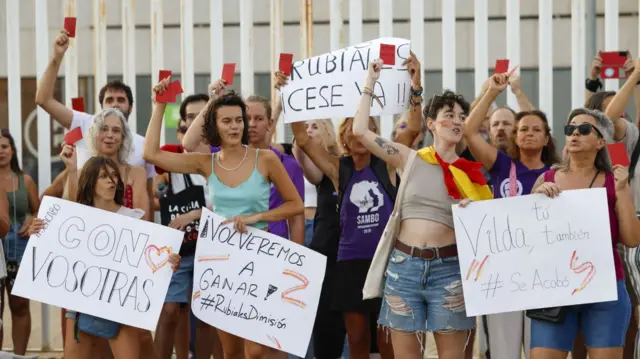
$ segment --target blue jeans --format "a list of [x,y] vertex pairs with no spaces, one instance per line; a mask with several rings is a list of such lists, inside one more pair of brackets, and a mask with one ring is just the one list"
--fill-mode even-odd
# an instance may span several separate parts
[[605,302],[578,305],[565,307],[568,312],[564,321],[559,324],[537,320],[531,320],[531,348],[539,347],[560,350],[570,352],[573,348],[574,341],[579,331],[583,334],[585,345],[590,348],[609,348],[624,347],[626,335],[632,312],[631,304],[624,280],[619,280],[617,284],[618,300]]
[[192,286],[194,274],[194,263],[195,255],[190,255],[181,258],[180,263],[180,267],[177,271],[173,273],[168,289],[165,302],[172,303],[189,303],[191,294],[190,290]]
[[465,308],[458,256],[428,260],[411,256],[395,248],[389,258],[386,274],[383,302],[378,323],[382,326],[405,332],[434,332],[446,330],[468,330],[475,327],[475,318],[467,316]]

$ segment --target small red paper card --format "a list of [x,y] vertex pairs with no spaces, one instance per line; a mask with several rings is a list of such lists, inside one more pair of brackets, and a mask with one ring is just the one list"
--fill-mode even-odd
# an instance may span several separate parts
[[225,85],[232,85],[234,80],[235,68],[236,64],[234,63],[228,63],[223,65],[222,75],[222,79],[225,83]]
[[73,145],[77,142],[83,138],[81,127],[77,127],[67,133],[64,137],[64,142],[69,145]]
[[293,58],[293,54],[287,53],[281,53],[279,59],[279,70],[283,72],[286,76],[290,76],[292,69]]
[[74,17],[65,17],[64,20],[64,29],[69,33],[68,36],[72,38],[74,38],[76,33],[76,18]]
[[613,79],[622,77],[621,70],[625,63],[627,58],[627,53],[624,51],[614,51],[612,52],[600,52],[599,54],[602,60],[602,65],[600,73],[600,77],[604,79]]
[[160,82],[166,78],[172,76],[172,71],[168,70],[160,70],[159,73],[159,78],[158,82]]
[[494,74],[499,74],[506,73],[509,69],[509,60],[507,59],[500,59],[496,61],[495,65]]
[[612,165],[616,165],[629,166],[630,162],[624,143],[616,143],[614,144],[609,144],[607,147],[612,164]]
[[161,93],[156,96],[156,102],[163,103],[174,103],[176,100],[176,96],[184,92],[179,81],[177,80],[172,82],[171,82],[169,86],[165,92]]
[[388,65],[395,65],[395,49],[396,49],[395,45],[385,44],[380,44],[380,58],[383,62],[383,64]]
[[85,110],[84,101],[82,97],[77,97],[79,98],[73,98],[71,99],[72,109],[79,112],[85,112]]

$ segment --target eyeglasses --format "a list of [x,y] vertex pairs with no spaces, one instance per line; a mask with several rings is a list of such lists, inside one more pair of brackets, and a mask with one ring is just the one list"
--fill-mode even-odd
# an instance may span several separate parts
[[576,129],[577,129],[579,134],[583,136],[589,135],[594,129],[596,133],[600,138],[604,138],[601,132],[593,125],[589,123],[582,123],[584,124],[577,125],[573,125],[569,124],[564,127],[564,132],[566,136],[572,136]]

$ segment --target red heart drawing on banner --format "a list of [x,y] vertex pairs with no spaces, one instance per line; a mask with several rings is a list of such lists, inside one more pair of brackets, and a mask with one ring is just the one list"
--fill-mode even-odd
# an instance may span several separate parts
[[[158,270],[165,266],[169,262],[169,257],[172,253],[172,248],[164,246],[166,247],[159,248],[154,245],[149,245],[145,251],[145,258],[147,265],[151,268],[154,273]],[[165,257],[162,253],[166,253]]]

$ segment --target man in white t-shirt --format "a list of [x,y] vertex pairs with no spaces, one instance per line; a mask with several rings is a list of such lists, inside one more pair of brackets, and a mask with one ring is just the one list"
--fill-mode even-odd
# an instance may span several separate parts
[[[55,99],[54,92],[58,71],[69,43],[66,35],[61,33],[56,39],[52,58],[45,71],[38,85],[35,102],[47,112],[60,124],[65,128],[71,130],[77,127],[81,128],[84,137],[88,136],[88,130],[94,120],[94,115],[72,110]],[[120,81],[116,80],[108,83],[100,89],[99,100],[102,108],[118,108],[127,118],[133,109],[133,95],[130,87]],[[133,166],[140,166],[145,168],[147,172],[147,188],[151,204],[149,208],[153,208],[153,180],[156,174],[154,166],[144,161],[142,156],[145,138],[135,133],[137,129],[131,129],[134,134],[132,150],[128,163]],[[84,139],[76,143],[78,165],[79,169],[91,156],[86,141]],[[64,178],[62,173],[54,182],[51,187],[46,190],[44,194],[58,197],[62,197]],[[145,214],[145,219],[152,220],[152,213]]]

